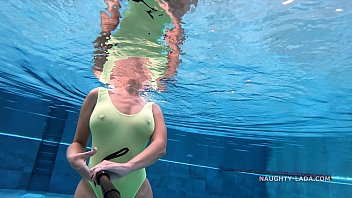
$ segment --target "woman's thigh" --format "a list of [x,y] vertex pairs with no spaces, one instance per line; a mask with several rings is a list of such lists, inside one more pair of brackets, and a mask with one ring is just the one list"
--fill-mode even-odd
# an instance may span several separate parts
[[83,179],[82,178],[78,185],[75,192],[74,197],[75,198],[96,198],[94,191],[92,190],[87,180]]
[[153,195],[150,183],[148,179],[146,178],[144,182],[137,193],[135,197],[136,198],[153,198]]

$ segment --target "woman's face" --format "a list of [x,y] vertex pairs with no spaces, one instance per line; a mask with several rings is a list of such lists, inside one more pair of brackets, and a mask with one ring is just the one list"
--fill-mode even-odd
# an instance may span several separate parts
[[145,58],[135,57],[130,57],[127,59],[119,60],[115,62],[115,66],[112,71],[110,84],[116,85],[120,85],[124,86],[128,85],[132,81],[136,82],[142,86],[145,83],[151,79],[150,74],[152,73],[147,69],[146,65],[150,64],[150,63],[149,59]]

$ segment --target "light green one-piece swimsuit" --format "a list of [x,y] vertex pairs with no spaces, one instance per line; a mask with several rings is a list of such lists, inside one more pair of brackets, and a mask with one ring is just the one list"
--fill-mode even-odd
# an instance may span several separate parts
[[[111,161],[121,163],[127,162],[143,151],[146,147],[151,136],[154,130],[154,119],[152,109],[153,102],[148,102],[141,111],[136,114],[130,115],[120,112],[113,104],[107,88],[99,87],[98,99],[90,118],[89,124],[92,136],[92,148],[97,147],[98,149],[96,154],[90,158],[88,166],[91,168],[98,164],[106,157],[124,148],[128,148],[129,150],[125,155],[109,160]],[[133,198],[136,194],[146,178],[146,170],[143,168],[133,172],[126,176],[112,181],[115,187],[119,190],[122,198]],[[96,195],[97,198],[102,198],[103,196],[100,186],[96,186],[91,182],[89,182]]]

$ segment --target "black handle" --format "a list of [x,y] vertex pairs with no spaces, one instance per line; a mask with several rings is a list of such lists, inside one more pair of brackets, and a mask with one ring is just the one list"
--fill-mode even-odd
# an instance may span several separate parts
[[102,170],[98,172],[97,171],[96,176],[98,185],[100,185],[104,196],[104,198],[119,198],[121,197],[120,193],[114,186],[110,180],[110,176],[109,175],[106,171]]

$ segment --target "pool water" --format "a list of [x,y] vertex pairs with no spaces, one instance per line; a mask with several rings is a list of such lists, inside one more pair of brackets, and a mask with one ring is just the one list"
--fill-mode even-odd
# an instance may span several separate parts
[[0,192],[0,197],[13,198],[72,198],[73,196],[74,195],[69,195],[50,193],[33,192],[29,192],[20,190],[15,190],[1,189]]
[[[352,55],[352,4],[349,0],[335,1],[330,0],[298,1],[247,1],[203,0],[192,6],[182,19],[182,26],[186,37],[180,48],[179,63],[171,70],[165,71],[160,68],[154,70],[166,76],[161,82],[165,88],[157,90],[152,89],[143,93],[144,97],[159,104],[163,111],[168,130],[168,149],[165,157],[147,169],[147,174],[152,186],[155,197],[248,197],[348,197],[352,192],[352,158],[350,153],[352,142]],[[106,8],[104,1],[27,1],[4,1],[0,15],[1,34],[0,45],[0,114],[2,122],[0,126],[0,147],[4,152],[0,155],[1,185],[0,197],[71,197],[80,179],[66,161],[65,154],[68,145],[72,143],[80,108],[86,95],[93,87],[104,86],[94,74],[92,58],[95,54],[94,42],[100,34],[100,12]],[[323,175],[332,176],[330,181],[260,181],[260,176],[291,175]],[[122,15],[128,8],[128,1],[122,0]]]

